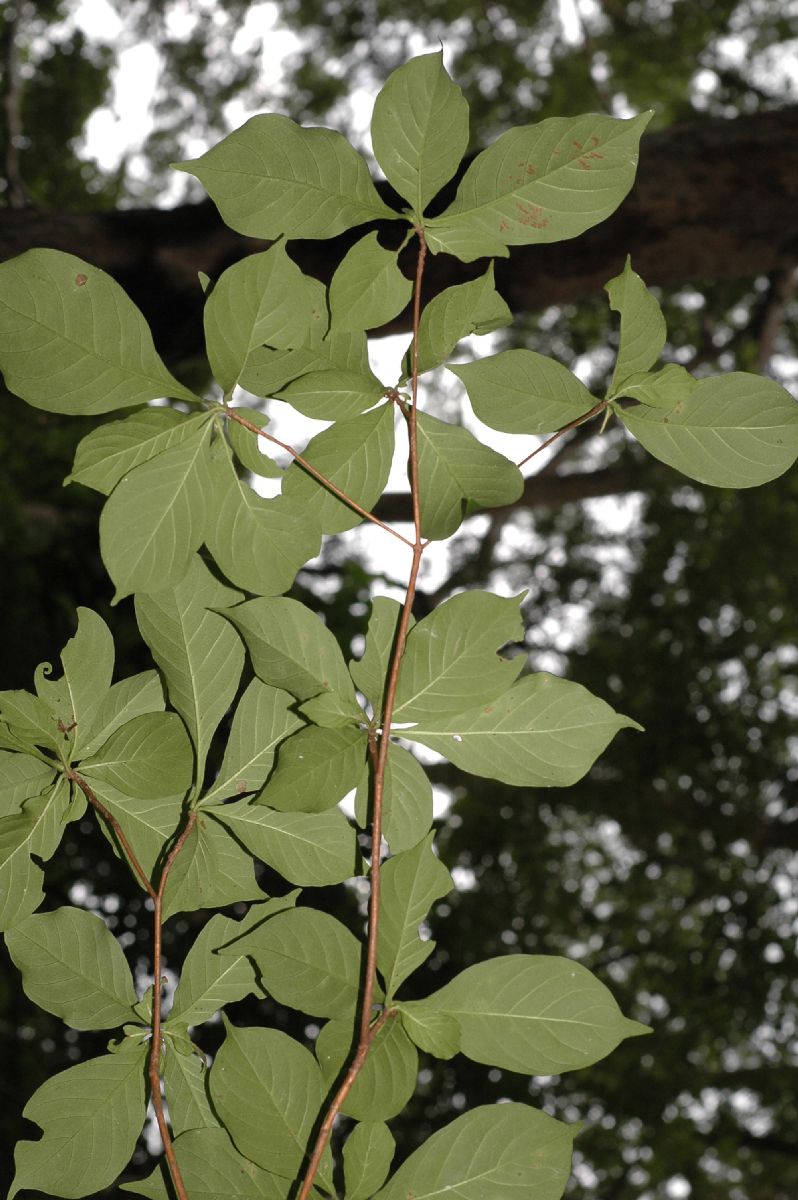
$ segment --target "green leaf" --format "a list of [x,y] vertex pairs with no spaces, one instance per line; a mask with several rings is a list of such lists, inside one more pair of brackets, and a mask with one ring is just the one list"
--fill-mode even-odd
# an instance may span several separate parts
[[419,936],[419,926],[425,919],[433,902],[447,894],[454,887],[450,873],[433,852],[434,834],[430,834],[413,849],[394,855],[383,865],[380,904],[380,936],[378,945],[377,964],[385,984],[387,997],[392,998],[400,985],[431,953],[435,945],[432,940],[422,941]]
[[276,747],[287,737],[302,727],[302,723],[290,707],[295,701],[288,693],[271,687],[255,677],[247,687],[236,708],[221,768],[212,786],[203,798],[203,804],[260,790],[273,767]]
[[223,823],[248,850],[277,871],[290,882],[302,886],[323,886],[342,882],[359,873],[359,856],[354,831],[338,808],[319,814],[296,812],[279,813],[263,805],[240,801],[233,804],[209,807],[204,810]]
[[202,810],[171,870],[165,892],[163,915],[165,920],[179,912],[189,912],[204,908],[216,908],[240,901],[260,900],[264,897],[255,879],[252,859],[226,829],[208,818]]
[[[150,798],[130,797],[107,783],[92,780],[92,787],[97,797],[119,822],[135,856],[148,878],[152,878],[157,863],[167,842],[172,838],[178,827],[183,809],[183,791],[171,796]],[[106,823],[98,814],[97,818],[99,826],[118,855],[129,862],[127,855]]]
[[298,601],[285,598],[259,597],[235,607],[225,614],[239,630],[247,646],[255,673],[266,683],[289,692],[300,700],[307,700],[325,691],[341,696],[342,711],[359,715],[360,711],[338,642],[318,616]]
[[27,799],[40,795],[52,785],[55,774],[53,767],[29,755],[0,750],[0,818],[17,813]]
[[[214,1106],[239,1151],[265,1169],[286,1178],[293,1179],[300,1170],[323,1098],[322,1075],[311,1053],[281,1031],[261,1028],[236,1028],[225,1020],[226,1038],[216,1057],[210,1075],[210,1091]],[[329,1185],[329,1156],[325,1158],[319,1181]]]
[[[364,652],[362,658],[349,664],[350,674],[355,684],[371,704],[377,720],[381,719],[383,695],[392,652],[402,610],[402,606],[395,600],[389,597],[377,596],[372,599]],[[416,620],[411,616],[408,628],[412,629]]]
[[174,586],[135,598],[136,618],[140,631],[165,679],[170,703],[182,718],[196,750],[196,784],[201,785],[204,775],[206,757],[214,732],[234,699],[244,662],[244,648],[234,629],[216,610],[226,608],[240,601],[241,593],[220,582],[198,556],[193,556],[182,580]]
[[165,700],[162,685],[157,671],[149,670],[120,681],[112,686],[103,699],[91,725],[88,740],[81,748],[81,755],[87,757],[96,753],[116,730],[135,717],[149,713],[165,711]]
[[675,364],[667,364],[655,372],[638,372],[626,377],[616,390],[616,394],[635,399],[649,407],[670,410],[688,399],[696,385],[697,381],[685,368]]
[[[394,855],[416,845],[430,829],[433,819],[433,793],[429,779],[420,763],[405,749],[390,743],[384,783],[382,834]],[[364,829],[368,823],[371,782],[371,766],[367,761],[361,775],[355,800],[355,810],[358,823]]]
[[210,1019],[224,1006],[257,992],[257,986],[252,966],[243,950],[222,957],[216,951],[238,925],[220,914],[215,914],[205,925],[191,947],[184,962],[167,1024],[198,1025]]
[[241,386],[257,396],[282,396],[281,390],[290,382],[312,372],[323,372],[336,368],[373,379],[369,364],[367,339],[364,331],[345,331],[331,330],[320,344],[300,346],[289,350],[266,347],[257,348],[251,352],[241,379]]
[[296,513],[294,507],[282,497],[264,499],[238,477],[229,451],[226,447],[209,462],[214,514],[207,532],[206,543],[221,571],[236,586],[266,595],[280,594],[291,587],[300,568],[320,550],[321,534],[314,522]]
[[216,931],[213,946],[220,955],[230,955],[236,957],[243,953],[241,947],[244,940],[252,933],[257,931],[261,924],[271,919],[277,914],[294,907],[302,889],[296,888],[281,896],[275,896],[250,905],[245,915],[239,919],[217,915]]
[[109,497],[100,516],[100,545],[103,561],[116,587],[114,603],[132,593],[158,591],[177,584],[187,572],[193,555],[205,538],[209,511],[207,492],[209,424],[204,424],[195,434],[140,465],[124,476]]
[[63,677],[56,681],[49,679],[52,669],[49,663],[41,664],[36,673],[36,689],[39,696],[47,705],[59,729],[63,731],[71,744],[71,756],[80,756],[92,731],[92,724],[98,708],[110,689],[114,663],[114,645],[111,633],[103,619],[94,610],[78,607],[78,632],[68,641],[61,654]]
[[[382,494],[388,480],[394,453],[394,414],[392,405],[383,405],[351,421],[338,421],[329,429],[315,436],[303,452],[303,457],[327,479],[368,512]],[[358,525],[363,518],[317,480],[311,473],[295,462],[289,468],[284,477],[282,494],[303,512],[316,519],[323,533],[339,533]]]
[[376,99],[371,124],[372,143],[375,156],[387,179],[395,189],[412,207],[419,218],[429,202],[454,175],[467,148],[469,137],[469,110],[460,88],[455,85],[443,67],[442,52],[416,57],[392,72]]
[[[260,476],[268,478],[281,478],[285,472],[266,453],[261,451],[259,438],[251,430],[235,420],[229,419],[226,424],[226,428],[231,447],[238,461],[248,470]],[[266,414],[255,409],[232,406],[227,410],[231,413],[239,413],[249,422],[262,429],[270,422]]]
[[173,165],[199,178],[230,228],[252,237],[273,240],[283,234],[288,238],[330,238],[353,226],[381,218],[395,219],[397,214],[382,202],[372,184],[366,163],[342,135],[329,129],[301,128],[283,115],[256,115],[198,159]]
[[132,1007],[137,1001],[131,974],[120,945],[98,915],[72,907],[61,907],[55,911],[31,916],[6,933],[6,943],[12,959],[22,974],[23,987],[29,998],[41,1008],[53,1013],[76,1029],[104,1029],[117,1027],[132,1019]]
[[322,812],[336,806],[357,784],[368,749],[366,731],[349,726],[338,728],[325,728],[310,726],[293,735],[280,748],[275,771],[257,798],[258,802],[280,811]]
[[0,264],[0,366],[8,389],[35,407],[58,413],[92,415],[141,404],[164,396],[196,402],[200,398],[174,378],[155,351],[150,331],[140,311],[110,275],[72,255],[56,250],[38,248]]
[[447,423],[423,413],[418,413],[418,458],[420,481],[421,530],[423,537],[438,540],[448,538],[459,526],[463,518],[467,500],[481,507],[499,507],[517,501],[522,494],[524,483],[520,471],[505,457],[483,445],[465,428]]
[[757,486],[783,474],[798,459],[798,404],[791,395],[772,380],[741,372],[733,372],[726,375],[699,380],[689,396],[667,412],[648,408],[616,409],[619,419],[653,456],[701,483],[713,486],[738,488]]
[[[186,1189],[192,1200],[287,1200],[290,1188],[287,1181],[265,1171],[237,1152],[224,1129],[195,1129],[187,1131],[175,1139],[174,1148]],[[171,1200],[173,1189],[171,1182],[167,1183],[168,1171],[163,1160],[146,1180],[121,1184],[122,1189],[156,1200]],[[310,1195],[317,1200],[320,1194],[315,1188]]]
[[79,483],[108,496],[126,474],[143,463],[197,435],[200,428],[210,420],[211,414],[205,412],[189,416],[170,407],[147,408],[122,419],[104,424],[84,437],[78,445],[71,474],[65,479],[64,484]]
[[620,314],[620,337],[618,353],[608,394],[611,398],[619,393],[619,387],[630,375],[648,371],[658,359],[665,345],[667,334],[666,323],[659,304],[636,272],[631,268],[631,258],[627,255],[623,272],[604,285],[609,298],[610,308]]
[[568,786],[582,778],[613,737],[622,728],[642,729],[637,723],[614,710],[581,686],[543,672],[524,677],[494,702],[446,719],[438,720],[403,731],[403,736],[433,749],[467,772],[518,786]]
[[468,708],[494,700],[511,686],[524,666],[525,656],[520,654],[513,659],[503,658],[496,652],[508,643],[523,642],[524,629],[519,610],[523,595],[507,598],[476,589],[450,597],[410,631],[401,665],[393,717],[398,722],[432,720],[462,712]]
[[211,1110],[207,1087],[208,1073],[204,1060],[198,1053],[180,1054],[168,1034],[168,1026],[163,1029],[166,1035],[163,1056],[164,1091],[168,1101],[170,1122],[175,1138],[189,1130],[216,1130],[220,1123]]
[[27,800],[22,811],[0,819],[0,930],[7,930],[34,911],[42,901],[44,894],[42,888],[43,871],[31,855],[45,862],[54,854],[61,840],[65,825],[72,817],[70,810],[70,787],[63,776],[59,776],[53,788],[47,792]]
[[367,1200],[382,1186],[388,1174],[395,1150],[395,1141],[386,1124],[375,1121],[365,1121],[357,1124],[344,1145],[343,1153],[346,1200]]
[[487,255],[507,257],[509,246],[558,241],[574,237],[604,220],[617,208],[633,184],[637,162],[639,138],[653,114],[649,111],[624,122],[598,113],[572,118],[549,118],[539,123],[508,130],[470,163],[453,202],[441,216],[425,221],[427,244],[433,253],[445,251],[467,261]]
[[387,250],[378,244],[377,232],[372,232],[361,239],[349,250],[334,273],[330,286],[329,301],[332,326],[338,330],[361,330],[374,329],[386,324],[405,309],[411,298],[413,283],[399,270],[396,250]]
[[279,242],[264,252],[250,255],[233,264],[219,278],[206,302],[204,313],[206,344],[212,373],[224,392],[230,393],[239,380],[250,351],[264,344],[282,349],[317,342],[327,329],[327,307],[324,285],[305,275],[287,254],[284,242]]
[[183,792],[190,786],[193,767],[193,756],[184,725],[176,714],[156,712],[137,716],[113,733],[98,752],[81,763],[81,772],[89,779],[108,784],[130,796],[155,799]]
[[258,347],[251,352],[241,376],[240,385],[248,392],[257,397],[276,397],[288,383],[311,371],[328,369],[330,365],[328,340],[317,346],[304,346],[293,349],[281,349],[270,347]]
[[[416,1088],[418,1065],[417,1050],[402,1029],[400,1021],[394,1018],[388,1021],[377,1033],[365,1062],[342,1106],[341,1112],[358,1120],[381,1121],[388,1120],[403,1110]],[[352,1015],[345,1018],[331,1020],[322,1028],[316,1043],[316,1053],[327,1086],[331,1086],[350,1059],[356,1040]]]
[[377,404],[385,394],[386,388],[371,371],[347,369],[334,366],[326,369],[311,371],[301,375],[280,390],[279,399],[284,400],[304,416],[317,420],[342,421],[350,420]]
[[580,1126],[567,1126],[539,1111],[518,1103],[503,1103],[473,1109],[434,1134],[401,1165],[375,1200],[429,1200],[448,1194],[463,1200],[560,1200],[570,1176],[572,1141]]
[[235,944],[232,948],[250,955],[257,967],[262,985],[279,1003],[316,1017],[342,1016],[355,1010],[359,992],[363,946],[345,926],[327,913],[311,908],[293,908],[274,916]]
[[[340,697],[331,692],[323,692],[318,696],[297,705],[297,710],[309,723],[326,728],[339,728],[343,726],[350,726],[354,723],[359,725],[366,720],[362,711],[357,716],[349,704],[342,706]],[[345,707],[347,712],[341,711]]]
[[649,1032],[645,1026],[624,1017],[608,989],[583,966],[563,957],[517,954],[487,960],[467,968],[418,1006],[453,1016],[461,1028],[460,1050],[475,1061],[526,1074],[555,1074],[588,1065],[606,1056],[625,1038]]
[[460,1028],[456,1019],[449,1014],[431,1010],[422,1002],[405,1002],[397,1006],[403,1027],[410,1038],[420,1049],[442,1059],[452,1058],[460,1049]]
[[[432,299],[422,310],[418,339],[418,370],[419,375],[447,361],[461,340],[473,334],[482,335],[511,324],[512,315],[507,305],[495,289],[493,262],[483,275],[474,280],[447,288]],[[412,375],[412,344],[403,360],[403,372],[406,379]]]
[[57,729],[56,718],[43,700],[23,690],[0,691],[0,715],[10,728],[13,735],[23,740],[21,744],[40,745],[59,752],[64,748],[65,736]]
[[78,1064],[48,1079],[34,1094],[25,1107],[23,1115],[43,1129],[40,1141],[20,1141],[15,1150],[16,1173],[9,1195],[9,1200],[21,1190],[29,1189],[60,1197],[76,1198],[92,1194],[112,1185],[131,1157],[145,1119],[145,1064],[147,1045],[125,1044],[117,1053],[104,1055]]
[[460,378],[465,386],[475,415],[489,427],[506,433],[521,434],[540,434],[556,430],[586,414],[596,403],[595,399],[583,384],[566,368],[551,358],[526,349],[511,349],[473,363],[449,366],[449,370]]
[[[35,733],[25,732],[17,728],[12,731],[11,727],[4,721],[0,719],[0,748],[25,755],[34,757],[49,764],[50,760],[37,745],[37,737]],[[0,693],[0,707],[2,704],[2,697],[16,694],[15,693]],[[29,696],[29,699],[38,704],[38,697]],[[20,695],[28,696],[28,693],[16,693]],[[46,718],[49,726],[49,713]],[[48,728],[47,738],[51,737]]]

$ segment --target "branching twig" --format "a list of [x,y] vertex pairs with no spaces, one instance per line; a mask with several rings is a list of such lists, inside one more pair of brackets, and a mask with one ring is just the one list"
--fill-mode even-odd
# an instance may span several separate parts
[[538,446],[528,455],[516,464],[519,469],[549,446],[553,444],[568,432],[599,414],[607,408],[609,400],[605,399],[600,401],[584,414],[568,423]]
[[153,963],[154,978],[151,1046],[148,1063],[148,1075],[153,1106],[170,1174],[178,1200],[189,1200],[174,1150],[171,1134],[166,1120],[161,1093],[161,1023],[162,989],[161,969],[162,953],[162,905],[170,870],[193,828],[197,817],[196,809],[189,809],[183,828],[167,856],[162,870],[157,891],[154,896],[153,928],[154,932]]
[[68,769],[65,776],[80,788],[90,805],[96,810],[111,829],[147,893],[153,902],[153,973],[154,977],[151,1039],[147,1070],[153,1106],[171,1177],[178,1200],[189,1200],[174,1151],[171,1134],[166,1120],[161,1093],[161,1017],[162,995],[161,969],[162,953],[162,905],[169,874],[176,858],[182,849],[196,821],[196,810],[192,809],[188,812],[185,823],[165,860],[158,887],[154,888],[115,817],[95,794],[86,780],[72,769]]
[[66,773],[66,777],[80,788],[89,803],[100,815],[112,831],[119,844],[129,861],[131,866],[149,897],[154,901],[156,897],[156,892],[139,861],[133,851],[118,821],[105,805],[99,800],[85,779],[73,770],[69,769]]
[[365,519],[378,526],[407,545],[413,545],[410,541],[375,515],[364,508],[340,489],[291,446],[239,415],[236,411],[226,408],[226,416],[256,434],[264,437],[291,455],[293,459],[339,499]]
[[384,1009],[372,1024],[372,1010],[375,987],[378,944],[381,867],[382,810],[392,719],[402,658],[408,632],[422,556],[427,543],[422,539],[418,473],[417,409],[418,371],[418,333],[420,318],[420,297],[427,249],[423,229],[418,228],[419,247],[416,272],[413,317],[411,404],[400,406],[408,427],[409,450],[408,465],[414,525],[412,559],[405,596],[394,642],[384,695],[381,731],[374,728],[369,733],[369,749],[373,770],[371,830],[371,855],[368,936],[359,1033],[352,1061],[323,1118],[296,1200],[308,1200],[322,1156],[330,1138],[335,1119],[365,1062],[379,1030],[394,1013],[392,1009]]

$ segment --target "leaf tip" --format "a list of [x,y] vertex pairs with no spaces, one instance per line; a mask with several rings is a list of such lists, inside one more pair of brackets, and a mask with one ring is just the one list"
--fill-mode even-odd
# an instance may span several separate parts
[[633,1019],[625,1018],[624,1037],[629,1038],[643,1036],[654,1033],[654,1028]]

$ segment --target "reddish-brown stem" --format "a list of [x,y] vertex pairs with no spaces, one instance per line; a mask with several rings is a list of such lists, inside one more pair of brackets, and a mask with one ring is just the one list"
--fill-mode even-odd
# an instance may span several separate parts
[[413,323],[411,391],[412,403],[410,410],[408,424],[409,450],[409,473],[416,548],[421,544],[420,525],[420,498],[418,474],[417,408],[419,347],[418,331],[420,322],[421,300],[421,290],[427,251],[427,246],[423,228],[417,227],[419,243],[414,290],[413,313]]
[[381,873],[382,808],[392,719],[402,659],[408,632],[422,556],[427,543],[422,539],[418,473],[417,413],[418,371],[418,332],[420,320],[420,295],[427,249],[423,229],[418,228],[419,248],[416,271],[413,318],[411,405],[400,405],[409,432],[408,474],[411,489],[414,530],[411,564],[406,591],[392,652],[384,694],[381,732],[372,729],[369,734],[369,752],[373,770],[372,792],[370,885],[367,948],[363,985],[361,1018],[357,1043],[351,1063],[324,1116],[296,1200],[308,1200],[321,1159],[332,1132],[335,1119],[364,1064],[378,1032],[394,1011],[385,1008],[372,1024],[377,963]]
[[127,857],[132,868],[138,877],[144,889],[154,902],[156,893],[136,856],[133,851],[118,821],[103,803],[98,799],[85,779],[77,773],[71,769],[66,771],[66,777],[80,788],[89,803],[100,815],[106,823],[112,830],[117,841]]
[[566,433],[587,421],[606,409],[610,401],[606,399],[599,402],[584,414],[568,423],[542,443],[516,465],[519,469],[533,458],[558,440]]
[[360,1037],[353,1059],[329,1106],[319,1130],[314,1148],[310,1158],[301,1190],[298,1194],[296,1200],[306,1200],[309,1195],[325,1149],[330,1139],[335,1119],[364,1064],[369,1050],[378,1033],[388,1020],[395,1016],[395,1009],[384,1009],[379,1015],[369,1029],[367,1038]]
[[154,895],[153,929],[154,933],[153,964],[154,985],[153,990],[152,1032],[148,1065],[148,1075],[153,1106],[171,1178],[178,1200],[188,1200],[188,1196],[174,1149],[170,1131],[166,1120],[161,1093],[161,1067],[162,949],[162,905],[166,886],[173,863],[182,849],[196,822],[196,810],[192,809],[188,813],[185,824],[166,858],[161,874],[157,891]]
[[292,456],[294,460],[344,503],[366,520],[378,526],[408,546],[413,545],[408,539],[359,504],[313,466],[305,457],[290,446],[240,415],[236,411],[226,408],[227,416],[255,434],[266,438]]
[[94,793],[87,781],[72,769],[66,771],[66,777],[80,788],[90,805],[96,810],[111,829],[147,893],[153,902],[153,972],[154,978],[150,1052],[148,1058],[148,1075],[153,1106],[170,1173],[178,1200],[189,1200],[174,1151],[170,1130],[166,1121],[160,1087],[162,986],[161,982],[162,942],[162,903],[168,877],[174,862],[184,845],[196,821],[196,810],[190,810],[184,826],[166,858],[157,890],[153,886],[132,849],[118,821]]

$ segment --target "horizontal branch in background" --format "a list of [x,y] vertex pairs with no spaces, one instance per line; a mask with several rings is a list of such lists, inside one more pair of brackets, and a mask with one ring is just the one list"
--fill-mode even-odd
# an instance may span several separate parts
[[[584,472],[577,472],[565,475],[543,475],[531,477],[527,480],[523,493],[516,502],[500,511],[518,510],[539,507],[556,507],[565,503],[603,496],[626,493],[643,486],[643,472],[634,470],[632,463]],[[409,493],[385,493],[375,508],[375,512],[382,520],[394,522],[412,521]]]
[[[615,215],[576,240],[515,249],[495,266],[498,287],[514,311],[533,311],[599,294],[606,280],[621,269],[626,252],[649,284],[671,286],[773,272],[794,266],[798,249],[798,106],[729,119],[709,119],[651,134],[643,139],[636,186]],[[215,278],[232,262],[268,245],[226,229],[211,201],[174,208],[70,213],[7,209],[0,211],[0,261],[36,245],[77,253],[111,273],[144,311],[162,354],[173,363],[202,354],[201,292],[196,275],[201,270]],[[290,249],[302,268],[327,282],[357,232],[326,242],[293,242]],[[480,267],[440,255],[431,258],[425,292],[427,296],[476,275]],[[410,329],[409,311],[380,332],[397,332]],[[393,192],[381,184],[382,193],[390,202]]]

